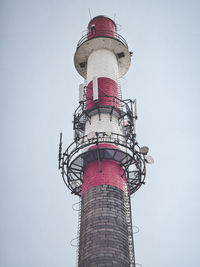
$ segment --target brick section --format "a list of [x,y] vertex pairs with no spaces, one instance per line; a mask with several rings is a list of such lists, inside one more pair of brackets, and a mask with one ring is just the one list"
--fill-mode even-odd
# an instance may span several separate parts
[[118,188],[108,185],[101,185],[90,189],[86,192],[82,198],[81,225],[80,234],[79,257],[79,267],[115,266],[122,267],[126,267],[130,266],[129,262],[128,239],[128,233],[125,213],[124,200],[124,192]]
[[[103,36],[114,37],[114,35],[116,30],[116,26],[114,22],[110,19],[106,17],[102,16],[98,16],[91,20],[88,26],[89,38],[89,39],[98,36]],[[91,27],[94,23],[96,30],[96,32],[91,30]]]
[[[98,88],[99,88],[98,92],[99,96],[98,103],[99,105],[108,106],[115,106],[117,109],[119,106],[119,101],[117,101],[115,97],[119,98],[118,87],[117,83],[113,80],[109,78],[104,77],[100,77],[99,79],[98,77]],[[86,89],[86,100],[87,98],[86,105],[86,109],[89,109],[95,106],[95,102],[92,100],[93,96],[93,81],[91,81],[88,85]]]

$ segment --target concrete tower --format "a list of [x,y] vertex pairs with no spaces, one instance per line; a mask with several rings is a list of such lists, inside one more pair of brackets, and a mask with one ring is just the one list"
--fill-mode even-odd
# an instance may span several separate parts
[[84,83],[79,86],[79,105],[74,114],[73,126],[74,130],[74,141],[62,154],[62,136],[60,141],[59,160],[59,168],[61,168],[64,181],[73,194],[79,195],[81,202],[81,212],[79,244],[78,267],[104,266],[135,266],[135,262],[131,216],[130,197],[144,182],[145,176],[145,162],[152,163],[152,158],[147,156],[148,148],[144,147],[140,148],[136,141],[135,122],[137,118],[136,101],[129,99],[123,100],[121,94],[120,79],[128,71],[131,61],[131,53],[124,38],[118,34],[115,22],[106,16],[97,16],[89,22],[87,34],[81,38],[78,43],[74,58],[75,66],[78,72],[84,79]]

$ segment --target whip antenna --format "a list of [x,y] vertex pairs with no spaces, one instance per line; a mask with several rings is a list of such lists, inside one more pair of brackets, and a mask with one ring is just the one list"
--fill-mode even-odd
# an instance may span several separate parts
[[90,8],[88,8],[89,13],[90,17],[90,19],[92,19],[91,12],[90,13]]

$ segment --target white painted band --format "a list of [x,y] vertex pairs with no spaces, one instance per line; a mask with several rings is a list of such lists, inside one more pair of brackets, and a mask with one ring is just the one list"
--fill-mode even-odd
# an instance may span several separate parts
[[99,120],[99,115],[97,114],[91,117],[91,125],[89,121],[86,122],[85,129],[85,135],[86,135],[91,132],[112,132],[118,134],[123,134],[122,125],[118,123],[118,118],[114,116],[112,116],[112,120],[110,122],[110,114],[102,113],[101,114],[101,120]]
[[115,55],[112,51],[105,49],[100,49],[93,51],[90,55],[88,59],[87,70],[87,85],[92,79],[93,81],[93,77],[106,77],[111,79],[118,83],[119,76],[119,72],[117,59]]

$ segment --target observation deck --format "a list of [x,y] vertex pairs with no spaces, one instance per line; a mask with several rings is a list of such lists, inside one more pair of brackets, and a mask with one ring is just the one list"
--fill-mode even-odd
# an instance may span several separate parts
[[114,31],[106,30],[97,30],[94,32],[90,32],[84,35],[79,41],[77,45],[77,49],[84,43],[89,40],[91,40],[91,39],[100,37],[111,38],[115,39],[119,41],[128,49],[128,45],[126,41],[121,35]]
[[60,140],[59,163],[59,167],[62,171],[62,175],[65,185],[70,189],[73,194],[81,196],[82,189],[83,175],[84,170],[86,166],[90,163],[94,161],[98,161],[99,171],[101,173],[101,162],[104,160],[112,160],[116,162],[121,166],[123,166],[124,171],[121,177],[127,179],[127,183],[129,188],[129,193],[132,194],[137,191],[144,182],[146,174],[145,160],[145,156],[140,152],[140,148],[135,140],[130,137],[128,137],[114,133],[97,132],[93,132],[76,140],[62,153],[62,139]]
[[119,69],[119,78],[126,74],[129,68],[131,61],[131,53],[129,52],[128,45],[125,39],[119,34],[117,32],[116,24],[110,18],[99,16],[94,18],[89,22],[87,33],[78,42],[74,58],[74,63],[77,70],[80,75],[84,78],[86,78],[87,70],[87,62],[90,55],[93,51],[100,49],[107,49],[113,52],[117,58]]

